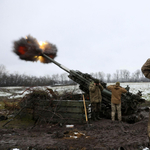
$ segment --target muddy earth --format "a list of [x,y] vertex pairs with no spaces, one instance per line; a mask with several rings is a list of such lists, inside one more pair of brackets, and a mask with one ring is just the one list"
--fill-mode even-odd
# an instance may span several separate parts
[[142,150],[147,147],[149,149],[149,140],[147,135],[147,131],[149,112],[147,111],[143,111],[144,118],[140,121],[133,124],[131,124],[124,122],[120,123],[117,121],[113,122],[109,119],[103,119],[85,124],[74,124],[74,126],[70,126],[63,124],[37,123],[34,127],[33,124],[28,126],[20,125],[17,128],[13,126],[13,121],[3,127],[1,126],[5,123],[2,121],[0,121],[0,150],[10,150],[16,148],[23,150],[82,150],[90,150],[94,149],[101,150]]

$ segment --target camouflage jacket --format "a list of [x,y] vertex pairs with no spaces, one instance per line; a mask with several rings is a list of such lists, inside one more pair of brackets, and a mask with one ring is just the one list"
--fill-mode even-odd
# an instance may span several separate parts
[[123,93],[127,93],[127,90],[126,89],[121,87],[122,86],[113,85],[109,85],[111,86],[107,86],[107,89],[111,91],[112,93],[111,99],[111,103],[116,104],[120,104],[121,102],[121,94]]
[[89,89],[90,99],[91,103],[98,103],[102,101],[101,91],[103,90],[103,86],[101,84],[98,86],[94,85],[94,82],[90,84]]
[[143,73],[145,77],[150,79],[150,57],[144,64],[141,69],[141,70]]

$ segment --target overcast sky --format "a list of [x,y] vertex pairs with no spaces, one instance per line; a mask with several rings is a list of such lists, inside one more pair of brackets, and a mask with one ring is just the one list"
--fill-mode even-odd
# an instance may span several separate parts
[[126,69],[132,73],[141,68],[144,63],[150,56],[150,0],[0,0],[0,61],[0,65],[3,64],[10,73],[16,73],[30,75],[41,76],[65,73],[62,69],[53,64],[43,64],[39,62],[29,62],[22,60],[20,60],[18,56],[12,52],[13,48],[13,42],[30,34],[39,41],[47,41],[57,46],[58,50],[57,56],[55,60],[72,70],[79,70],[84,73],[101,72],[113,74],[118,70]]

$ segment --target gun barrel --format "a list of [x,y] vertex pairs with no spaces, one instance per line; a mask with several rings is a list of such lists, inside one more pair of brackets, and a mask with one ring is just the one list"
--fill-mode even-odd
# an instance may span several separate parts
[[57,62],[53,59],[46,55],[47,54],[42,53],[42,56],[48,59],[58,66],[59,67],[69,73],[70,73],[70,69],[69,69],[66,67]]

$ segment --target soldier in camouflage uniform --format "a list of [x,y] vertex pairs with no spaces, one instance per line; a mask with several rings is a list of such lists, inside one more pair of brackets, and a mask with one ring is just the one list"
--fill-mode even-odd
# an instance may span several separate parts
[[101,107],[100,105],[102,100],[101,91],[103,90],[103,86],[100,84],[99,80],[96,80],[90,84],[89,89],[90,98],[92,113],[92,119],[95,120],[97,119],[100,120],[100,115],[99,117],[100,113],[100,107]]
[[120,121],[122,120],[121,109],[121,94],[123,93],[127,93],[127,90],[126,89],[121,87],[119,82],[116,82],[116,85],[113,85],[107,86],[107,89],[111,91],[112,92],[111,101],[111,112],[112,110],[111,114],[111,118],[113,122],[115,120],[116,108],[117,110],[118,116],[118,120]]
[[146,78],[150,79],[150,57],[144,64],[141,69],[141,70]]
[[[146,78],[150,79],[150,58],[148,59],[147,60],[142,67],[141,70]],[[149,142],[150,144],[150,106],[149,108],[149,113],[148,126],[147,130],[148,134]]]

